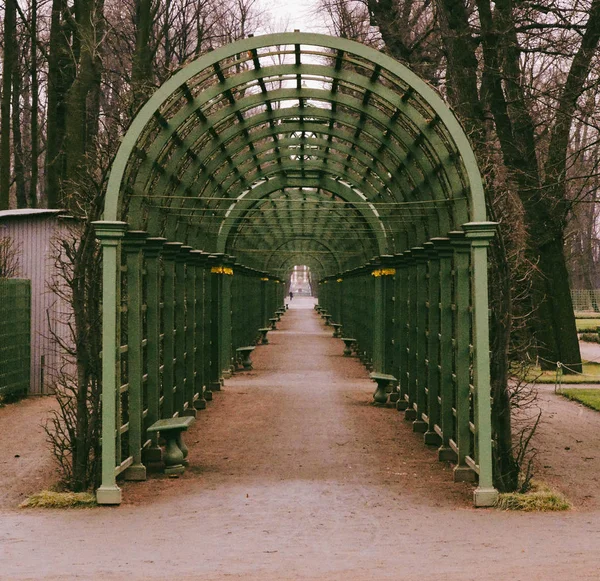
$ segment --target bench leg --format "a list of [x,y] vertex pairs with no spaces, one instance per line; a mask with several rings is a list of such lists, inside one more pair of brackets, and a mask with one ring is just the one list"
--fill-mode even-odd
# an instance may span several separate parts
[[185,472],[184,459],[184,455],[178,444],[178,440],[180,439],[181,432],[176,433],[168,432],[164,434],[166,442],[164,457],[165,467],[165,474],[172,476],[177,476]]

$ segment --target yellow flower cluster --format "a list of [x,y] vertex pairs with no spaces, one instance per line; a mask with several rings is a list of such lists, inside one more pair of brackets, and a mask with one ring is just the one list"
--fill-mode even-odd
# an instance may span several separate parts
[[216,266],[211,268],[211,273],[218,274],[233,275],[233,269],[229,267],[220,266]]
[[396,274],[396,269],[394,268],[387,268],[383,269],[379,269],[375,270],[371,273],[373,277],[388,276],[392,276]]

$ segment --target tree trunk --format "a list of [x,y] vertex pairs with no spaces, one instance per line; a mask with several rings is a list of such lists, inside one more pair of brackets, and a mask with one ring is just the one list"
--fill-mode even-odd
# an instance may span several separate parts
[[69,40],[70,36],[69,28],[64,23],[63,15],[68,9],[66,0],[53,0],[52,7],[49,45],[48,68],[47,140],[46,163],[46,192],[49,208],[60,208],[63,202],[62,187],[65,171],[65,155],[63,149],[67,113],[65,100],[66,94],[73,81],[74,75],[74,65],[70,52]]
[[21,126],[21,115],[20,98],[22,91],[21,82],[22,72],[18,66],[13,70],[13,86],[12,88],[14,97],[12,105],[12,125],[13,159],[15,180],[17,208],[27,208],[27,200],[25,178],[25,170]]
[[39,168],[38,164],[39,152],[39,123],[38,119],[39,95],[39,87],[37,61],[37,0],[31,0],[31,64],[30,68],[31,78],[31,119],[30,123],[31,129],[31,173],[29,193],[29,206],[35,209],[38,205],[38,184]]
[[16,68],[16,4],[17,0],[6,0],[4,20],[4,45],[2,89],[2,95],[0,105],[0,210],[9,209],[11,177],[11,105],[13,73]]

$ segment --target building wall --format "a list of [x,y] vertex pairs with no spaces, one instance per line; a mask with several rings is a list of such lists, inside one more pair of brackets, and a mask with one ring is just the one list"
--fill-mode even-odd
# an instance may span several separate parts
[[53,210],[15,210],[0,212],[0,237],[8,237],[12,240],[19,254],[19,270],[18,277],[31,280],[31,375],[30,394],[46,394],[52,392],[57,372],[61,367],[61,356],[60,341],[70,342],[68,328],[63,322],[69,308],[67,302],[52,291],[52,284],[57,282],[57,271],[55,265],[55,246],[57,240],[68,235],[70,228],[69,222],[60,217],[60,212]]

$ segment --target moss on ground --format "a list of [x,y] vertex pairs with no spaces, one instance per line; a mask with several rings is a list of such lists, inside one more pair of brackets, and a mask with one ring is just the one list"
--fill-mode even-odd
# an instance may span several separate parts
[[571,510],[571,505],[564,495],[551,489],[547,485],[533,481],[529,491],[522,493],[504,493],[500,494],[496,507],[503,510],[515,510],[529,512],[539,512],[560,511]]
[[31,496],[19,505],[22,508],[83,508],[96,506],[96,500],[95,495],[88,493],[60,492],[45,490]]

